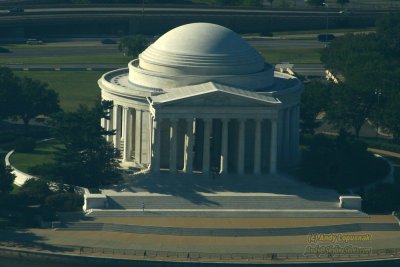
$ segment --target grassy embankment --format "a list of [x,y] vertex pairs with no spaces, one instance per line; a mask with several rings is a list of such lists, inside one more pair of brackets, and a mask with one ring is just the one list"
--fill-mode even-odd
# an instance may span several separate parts
[[19,153],[15,153],[11,156],[10,160],[17,169],[26,173],[29,173],[30,168],[43,164],[52,163],[54,159],[54,154],[57,150],[63,146],[55,141],[51,140],[46,142],[39,143],[33,152],[28,153],[24,153],[20,152]]
[[58,92],[61,106],[65,111],[73,111],[81,104],[92,105],[100,94],[100,90],[97,84],[97,81],[105,71],[14,71],[18,75],[40,80],[49,84],[49,88],[50,88]]

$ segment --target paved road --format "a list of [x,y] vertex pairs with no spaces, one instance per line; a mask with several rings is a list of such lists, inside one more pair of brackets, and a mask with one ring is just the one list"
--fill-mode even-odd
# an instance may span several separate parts
[[[224,13],[247,14],[284,14],[307,15],[336,14],[336,15],[340,14],[339,11],[333,11],[328,9],[314,10],[268,10],[260,9],[262,10],[234,9],[229,9],[207,8],[161,8],[145,7],[144,12],[147,13],[185,13],[189,12],[202,13]],[[80,7],[78,8],[45,8],[25,9],[23,13],[15,13],[12,15],[19,15],[41,13],[66,13],[89,12],[96,12],[94,13],[105,12],[112,13],[119,12],[128,13],[126,12],[135,13],[142,13],[143,9],[140,7]],[[0,10],[0,14],[9,14],[9,10]]]
[[[46,44],[38,46],[32,46],[32,48],[9,48],[11,52],[3,55],[11,58],[22,57],[45,56],[45,57],[52,56],[77,56],[94,55],[98,54],[102,55],[114,53],[118,53],[118,45],[105,45],[101,44],[100,39],[99,40],[85,41],[75,41],[58,43],[56,42],[50,42]],[[249,44],[259,49],[279,49],[302,48],[323,48],[325,44],[315,40],[291,40],[269,39],[261,39],[255,40],[249,40]]]

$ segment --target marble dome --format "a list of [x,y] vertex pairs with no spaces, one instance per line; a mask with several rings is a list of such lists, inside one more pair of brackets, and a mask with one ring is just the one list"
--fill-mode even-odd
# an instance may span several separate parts
[[138,59],[133,61],[129,64],[130,70],[130,82],[141,86],[168,89],[211,81],[220,82],[232,86],[240,87],[250,90],[258,90],[271,85],[273,78],[273,67],[265,61],[261,54],[247,43],[243,38],[231,30],[219,25],[208,23],[193,23],[178,27],[166,33],[139,55]]

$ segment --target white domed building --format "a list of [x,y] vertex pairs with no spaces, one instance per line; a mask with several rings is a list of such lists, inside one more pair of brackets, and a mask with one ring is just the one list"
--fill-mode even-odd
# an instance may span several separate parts
[[207,174],[213,172],[239,174],[265,174],[277,172],[277,168],[294,165],[298,158],[299,136],[299,113],[300,95],[303,89],[302,83],[295,77],[274,71],[274,66],[267,63],[259,52],[233,31],[218,25],[206,23],[194,23],[178,27],[166,33],[128,64],[128,68],[114,70],[103,75],[99,81],[102,98],[113,101],[115,107],[111,111],[111,120],[102,120],[102,126],[109,130],[116,129],[116,135],[108,139],[122,151],[123,161],[139,168],[148,169],[155,173],[162,171]]

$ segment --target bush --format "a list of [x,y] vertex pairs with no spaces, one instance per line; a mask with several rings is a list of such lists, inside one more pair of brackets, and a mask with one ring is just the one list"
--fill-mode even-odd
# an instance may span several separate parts
[[400,186],[386,183],[382,183],[373,187],[366,192],[363,197],[363,208],[366,212],[383,213],[389,213],[393,211],[397,211],[400,210]]
[[10,53],[10,50],[6,48],[2,47],[0,47],[0,53]]
[[371,153],[367,151],[367,144],[344,134],[334,138],[321,135],[317,135],[310,139],[304,140],[308,145],[307,149],[303,152],[303,157],[300,168],[300,175],[301,179],[314,185],[334,188],[340,191],[357,187],[367,184],[386,177],[390,171],[390,167],[386,161],[382,158],[377,158]]
[[81,195],[74,193],[59,193],[47,197],[45,201],[46,205],[57,211],[67,212],[70,211],[78,211],[82,210],[83,202],[83,198]]
[[30,179],[24,183],[21,187],[19,194],[23,194],[26,198],[29,204],[43,204],[46,198],[52,194],[52,191],[51,191],[47,182],[41,179]]
[[17,140],[15,144],[15,151],[18,152],[27,153],[31,152],[35,149],[36,145],[36,143],[35,139],[28,137],[22,137]]
[[16,138],[16,134],[14,133],[5,133],[0,135],[0,143],[6,143],[14,141]]

